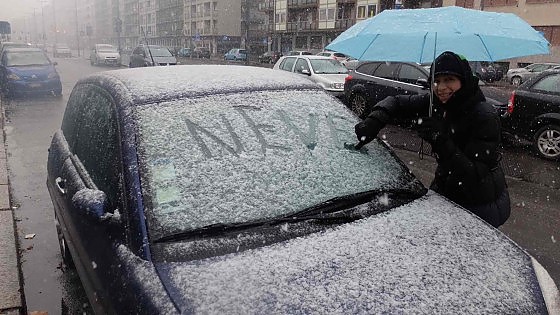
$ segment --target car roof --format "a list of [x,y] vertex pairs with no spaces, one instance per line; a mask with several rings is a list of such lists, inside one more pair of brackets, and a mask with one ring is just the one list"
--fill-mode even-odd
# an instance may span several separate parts
[[325,60],[335,60],[331,58],[326,56],[314,55],[292,55],[290,56],[285,56],[285,58],[296,58],[294,57],[300,58],[311,59],[316,60],[314,59]]
[[[92,83],[100,85],[115,94],[125,98],[123,103],[132,104],[142,104],[184,98],[227,93],[236,93],[250,91],[297,89],[305,89],[322,90],[314,82],[303,77],[295,75],[289,72],[281,72],[267,68],[260,67],[225,65],[178,65],[165,67],[143,67],[102,72],[93,74],[82,79],[77,83]],[[237,80],[230,80],[235,76]]]

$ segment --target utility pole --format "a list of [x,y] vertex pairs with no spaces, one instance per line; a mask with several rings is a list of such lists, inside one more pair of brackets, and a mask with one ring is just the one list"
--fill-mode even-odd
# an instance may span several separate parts
[[75,0],[75,12],[76,28],[76,32],[77,48],[78,52],[77,54],[79,58],[80,56],[80,37],[78,19],[78,0]]

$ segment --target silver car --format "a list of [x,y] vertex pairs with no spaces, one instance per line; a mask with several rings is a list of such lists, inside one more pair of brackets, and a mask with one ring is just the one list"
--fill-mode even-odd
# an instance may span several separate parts
[[301,55],[297,56],[286,56],[279,59],[272,68],[278,70],[283,70],[308,76],[310,80],[311,80],[333,95],[339,97],[344,97],[344,87],[345,79],[348,73],[348,69],[343,65],[338,60],[323,56],[311,55]]
[[90,61],[91,65],[108,65],[119,66],[121,57],[119,52],[117,48],[112,45],[108,44],[96,44],[92,49],[90,53]]
[[514,68],[507,71],[506,77],[509,82],[514,85],[518,86],[530,78],[535,76],[543,71],[559,66],[560,64],[556,63],[534,63],[522,68]]

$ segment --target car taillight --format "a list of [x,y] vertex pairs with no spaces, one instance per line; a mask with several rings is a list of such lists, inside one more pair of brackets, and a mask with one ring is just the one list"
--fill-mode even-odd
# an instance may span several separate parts
[[508,101],[507,109],[507,113],[510,114],[513,112],[514,107],[515,91],[513,91]]
[[349,74],[346,78],[345,76],[345,82],[352,80],[354,78],[350,75]]

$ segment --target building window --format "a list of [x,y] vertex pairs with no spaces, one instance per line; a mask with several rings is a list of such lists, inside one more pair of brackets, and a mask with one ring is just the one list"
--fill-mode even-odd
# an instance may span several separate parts
[[369,17],[373,17],[376,13],[376,5],[368,5],[368,9],[367,16]]
[[358,19],[362,19],[366,17],[366,6],[359,6],[357,12],[357,17]]

